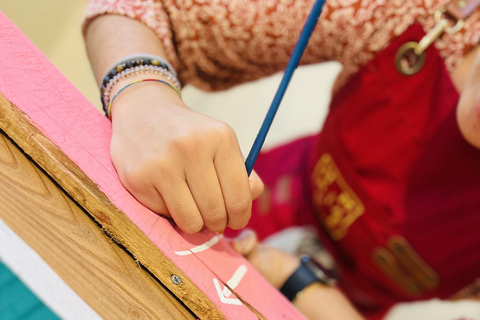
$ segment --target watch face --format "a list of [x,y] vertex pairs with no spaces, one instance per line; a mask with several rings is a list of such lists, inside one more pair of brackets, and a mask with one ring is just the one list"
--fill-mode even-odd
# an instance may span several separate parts
[[337,278],[337,276],[331,271],[325,268],[314,260],[307,256],[303,256],[301,260],[307,266],[309,270],[313,272],[321,282],[329,286],[330,286],[334,285]]

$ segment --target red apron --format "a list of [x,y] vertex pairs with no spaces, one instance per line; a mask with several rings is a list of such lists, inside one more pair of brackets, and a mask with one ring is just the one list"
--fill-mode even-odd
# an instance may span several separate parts
[[302,139],[264,154],[259,159],[255,168],[266,184],[266,195],[254,202],[254,213],[250,225],[263,238],[286,227],[294,225],[317,224],[322,243],[329,248],[337,260],[341,276],[339,286],[364,315],[372,319],[380,319],[395,302],[434,298],[447,298],[480,277],[480,151],[469,145],[462,137],[456,123],[456,108],[459,96],[437,51],[432,45],[427,49],[425,65],[417,74],[410,76],[401,75],[395,68],[395,56],[400,46],[409,41],[419,41],[425,34],[420,25],[415,24],[357,73],[333,98],[328,116],[321,134]]

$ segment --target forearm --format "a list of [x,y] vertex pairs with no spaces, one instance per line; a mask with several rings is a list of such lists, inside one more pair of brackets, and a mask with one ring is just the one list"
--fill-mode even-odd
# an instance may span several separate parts
[[[319,283],[315,283],[301,290],[294,299],[293,303],[301,313],[305,315],[308,319],[315,320],[358,320],[363,319],[346,298],[337,288],[331,287]],[[278,273],[280,275],[277,281],[274,285],[279,288],[298,267],[300,263],[297,258],[289,255],[285,255],[281,264],[278,264],[279,269]]]
[[104,15],[94,19],[88,26],[85,35],[85,41],[87,52],[97,83],[100,83],[104,74],[118,61],[130,55],[137,54],[150,54],[165,58],[165,52],[162,43],[154,32],[148,27],[136,20],[127,17],[116,15]]
[[350,303],[338,289],[320,285],[312,285],[312,287],[308,287],[301,293],[297,297],[294,301],[294,305],[309,319],[328,320],[336,320],[340,319],[345,320],[359,320],[363,319]]
[[[250,230],[245,230],[236,238],[230,241],[236,251],[245,256],[260,273],[264,275],[269,282],[276,288],[281,288],[287,280],[295,271],[300,266],[300,262],[298,258],[283,251],[264,245],[258,244],[258,240],[254,232]],[[328,320],[359,320],[363,319],[344,296],[338,289],[317,283],[314,283],[301,290],[293,300],[293,304],[309,319]]]
[[[124,16],[112,14],[108,14],[97,17],[90,22],[85,32],[85,42],[89,59],[97,82],[100,85],[105,74],[118,62],[128,56],[135,55],[153,55],[164,59],[166,55],[161,41],[153,30],[137,20]],[[135,90],[129,89],[127,94],[122,94],[115,102],[115,112],[112,112],[111,117],[115,113],[115,120],[131,118],[130,113],[132,108],[139,112],[139,103],[146,89],[144,84],[140,90],[136,89]],[[175,83],[164,75],[154,75],[151,73],[139,73],[137,74],[131,74],[127,77],[123,77],[117,80],[111,87],[107,100],[111,100],[115,93],[130,83],[147,78],[157,78],[163,81],[167,81],[173,84]],[[150,97],[157,96],[157,99],[170,101],[178,106],[184,106],[184,105],[174,91],[166,86],[153,85],[148,86],[154,88]],[[134,100],[127,103],[120,103],[124,99]],[[124,116],[121,115],[120,109],[123,109]],[[146,108],[147,103],[141,106]]]

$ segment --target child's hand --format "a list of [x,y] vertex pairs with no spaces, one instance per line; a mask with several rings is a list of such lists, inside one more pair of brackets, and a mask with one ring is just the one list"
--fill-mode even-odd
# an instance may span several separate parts
[[298,267],[300,263],[298,259],[291,255],[285,252],[265,245],[259,244],[255,233],[250,230],[244,230],[237,238],[230,240],[232,247],[238,252],[246,257],[249,261],[272,285],[278,289],[283,285],[288,278]]
[[145,83],[125,91],[117,97],[112,108],[112,120],[113,134],[111,142],[111,157],[122,182],[137,200],[155,212],[173,218],[181,230],[190,233],[198,232],[204,226],[213,231],[221,231],[227,226],[236,229],[243,228],[250,218],[252,200],[260,195],[264,185],[254,172],[248,179],[243,159],[234,131],[224,123],[191,110],[182,102],[175,91],[165,85],[154,83]]

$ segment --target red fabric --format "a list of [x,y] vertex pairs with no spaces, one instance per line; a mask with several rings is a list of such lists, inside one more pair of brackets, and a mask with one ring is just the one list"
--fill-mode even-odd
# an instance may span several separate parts
[[[298,213],[312,212],[308,193],[310,189],[308,179],[308,170],[307,161],[313,149],[318,138],[317,136],[312,136],[301,139],[261,154],[257,160],[254,168],[256,172],[260,174],[265,186],[265,190],[260,199],[254,200],[252,211],[253,213],[247,227],[255,230],[259,239],[261,240],[283,229],[293,226],[300,226],[308,224],[317,224],[313,214],[300,214]],[[226,233],[227,236],[235,236],[238,232],[229,229]]]
[[[447,71],[436,49],[432,46],[427,49],[425,66],[417,75],[403,76],[394,68],[395,55],[399,47],[408,41],[421,39],[425,33],[419,25],[414,25],[371,61],[343,87],[333,99],[330,111],[321,134],[303,139],[262,155],[255,168],[270,191],[264,196],[270,198],[269,202],[262,198],[254,203],[254,213],[249,226],[257,230],[262,238],[288,226],[310,223],[316,218],[323,243],[331,249],[337,259],[342,276],[340,286],[361,311],[371,319],[380,319],[391,306],[398,302],[438,297],[447,298],[480,276],[480,151],[469,145],[462,137],[457,127],[455,115],[458,96]],[[438,274],[439,285],[416,295],[410,294],[400,287],[375,264],[372,256],[375,249],[386,247],[389,240],[397,236],[404,237],[422,260]],[[330,155],[342,178],[327,187],[336,194],[346,189],[358,197],[358,201],[364,208],[364,212],[353,220],[342,237],[334,240],[326,227],[332,220],[332,206],[317,204],[318,183],[323,183],[313,171],[320,158],[326,154]],[[291,192],[291,196],[285,196],[285,190]]]

